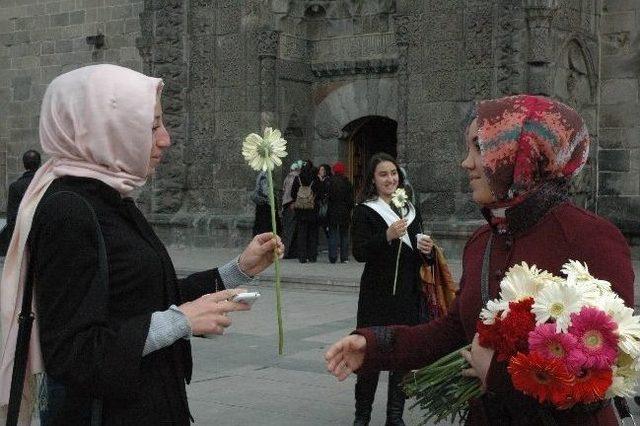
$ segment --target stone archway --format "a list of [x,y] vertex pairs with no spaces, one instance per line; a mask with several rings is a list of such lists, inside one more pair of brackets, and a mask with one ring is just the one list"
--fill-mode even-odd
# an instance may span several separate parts
[[[353,155],[353,142],[350,138],[353,129],[349,127],[350,123],[360,122],[366,117],[376,117],[397,123],[398,119],[398,81],[393,79],[379,78],[381,79],[364,79],[345,83],[340,85],[321,88],[313,95],[317,102],[314,113],[313,131],[313,157],[322,162],[331,163],[337,160],[343,161],[349,169],[348,173],[352,176],[361,174],[361,170],[351,170]],[[396,147],[394,139],[394,152]]]

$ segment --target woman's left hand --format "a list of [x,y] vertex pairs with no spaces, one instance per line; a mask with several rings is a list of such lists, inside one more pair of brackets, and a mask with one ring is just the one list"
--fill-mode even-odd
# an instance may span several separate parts
[[433,241],[430,236],[425,235],[417,240],[417,247],[418,249],[422,254],[429,255],[432,251],[434,245]]
[[278,257],[282,258],[284,251],[284,246],[279,236],[269,232],[256,235],[242,253],[238,261],[239,265],[241,271],[250,276],[255,276],[264,270],[274,262],[274,248],[276,250]]
[[461,350],[461,354],[467,361],[470,365],[470,368],[461,371],[461,375],[469,377],[477,377],[480,381],[482,390],[486,391],[486,380],[488,371],[494,354],[494,350],[484,347],[479,344],[479,335],[476,333],[472,342],[471,349],[469,350],[465,349]]

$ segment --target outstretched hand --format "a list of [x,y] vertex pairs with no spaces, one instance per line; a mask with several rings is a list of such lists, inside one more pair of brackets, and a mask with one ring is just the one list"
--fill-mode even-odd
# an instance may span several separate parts
[[325,354],[325,358],[327,366],[327,370],[341,381],[345,380],[352,372],[359,369],[362,365],[364,360],[366,348],[366,339],[361,335],[350,335],[341,339],[330,347]]
[[270,232],[266,232],[255,236],[242,253],[238,261],[241,271],[250,276],[254,276],[262,272],[274,262],[274,248],[279,258],[282,258],[284,251],[284,246],[279,236]]

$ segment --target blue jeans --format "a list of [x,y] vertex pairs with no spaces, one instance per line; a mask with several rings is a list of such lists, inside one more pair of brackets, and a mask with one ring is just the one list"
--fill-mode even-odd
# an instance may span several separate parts
[[349,226],[343,226],[335,224],[329,225],[329,238],[328,242],[329,248],[329,259],[331,263],[336,263],[338,256],[338,244],[339,242],[340,260],[344,262],[349,259]]

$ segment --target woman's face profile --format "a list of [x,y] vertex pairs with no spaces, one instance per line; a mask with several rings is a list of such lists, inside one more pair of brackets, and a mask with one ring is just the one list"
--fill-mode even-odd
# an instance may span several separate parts
[[154,174],[156,168],[161,161],[165,150],[171,145],[170,137],[163,123],[162,108],[159,94],[156,99],[156,103],[154,111],[154,120],[152,128],[152,138],[153,142],[148,169],[148,175]]
[[378,196],[385,198],[391,196],[397,188],[399,180],[398,171],[394,163],[389,161],[381,161],[376,167],[374,173],[374,183]]
[[488,205],[496,200],[492,192],[487,178],[484,172],[478,141],[478,126],[477,119],[474,119],[469,126],[466,133],[465,138],[467,149],[467,157],[462,161],[461,166],[467,171],[472,192],[472,197],[475,202],[480,205]]

